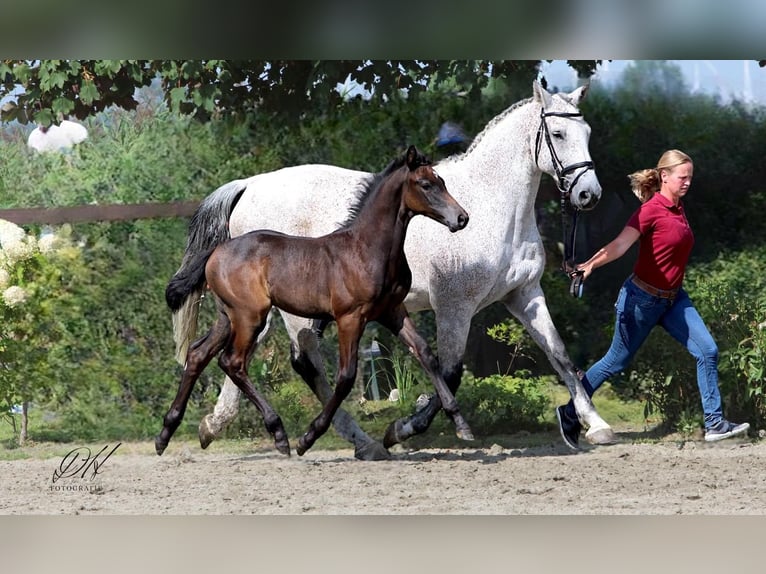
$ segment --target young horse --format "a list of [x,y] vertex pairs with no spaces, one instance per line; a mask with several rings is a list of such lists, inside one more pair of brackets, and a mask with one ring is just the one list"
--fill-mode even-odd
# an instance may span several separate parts
[[[433,308],[437,329],[437,353],[442,374],[454,393],[460,383],[463,357],[473,314],[500,300],[534,338],[569,391],[591,443],[608,444],[616,438],[610,427],[600,417],[586,394],[550,316],[540,282],[546,260],[535,217],[535,201],[542,172],[554,178],[562,193],[562,199],[576,209],[591,209],[598,201],[602,192],[588,150],[590,130],[578,108],[587,88],[551,95],[535,81],[531,98],[518,102],[491,120],[465,153],[438,163],[439,172],[450,182],[450,192],[471,213],[472,225],[453,238],[424,218],[413,221],[404,247],[413,272],[413,284],[404,304],[410,312]],[[297,235],[316,236],[332,231],[333,221],[343,220],[360,182],[370,174],[326,165],[301,165],[226,183],[205,199],[192,220],[182,271],[196,254],[229,238],[257,228],[270,228]],[[331,396],[312,321],[281,312],[291,341],[293,366],[324,404]],[[237,414],[239,395],[238,388],[226,380],[213,413],[207,415],[200,423],[200,442],[205,448]],[[355,457],[368,460],[388,457],[388,450],[368,436],[342,408],[332,421],[336,431],[355,446]],[[183,362],[188,344],[195,337],[200,291],[172,316],[179,360]],[[417,413],[412,420],[397,421],[386,443],[425,430],[438,409],[438,401],[431,401],[429,408]]]
[[358,345],[366,324],[376,320],[396,334],[412,350],[432,380],[447,414],[453,419],[459,438],[474,439],[437,367],[437,361],[413,325],[402,302],[410,288],[412,276],[403,250],[407,227],[414,215],[423,214],[448,227],[452,233],[465,227],[469,216],[447,191],[443,179],[434,172],[429,162],[412,145],[404,156],[391,164],[383,174],[375,178],[364,192],[349,222],[334,232],[317,238],[298,237],[267,230],[249,232],[211,249],[173,277],[166,290],[166,300],[173,311],[178,310],[188,297],[207,283],[217,303],[218,319],[209,332],[191,346],[177,395],[164,419],[164,427],[155,442],[157,454],[162,454],[182,418],[194,383],[213,356],[222,351],[218,365],[258,408],[279,452],[290,455],[289,443],[280,418],[248,378],[247,368],[272,306],[298,316],[337,323],[339,362],[335,391],[298,442],[297,453],[302,456],[327,429],[335,413],[351,389],[356,376]]

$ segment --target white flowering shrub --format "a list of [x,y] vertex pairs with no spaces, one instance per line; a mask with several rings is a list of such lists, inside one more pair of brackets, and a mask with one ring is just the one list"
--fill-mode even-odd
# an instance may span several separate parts
[[68,279],[81,264],[81,250],[71,242],[71,227],[63,226],[55,233],[45,233],[39,238],[11,222],[0,219],[0,413],[7,417],[12,405],[43,398],[51,391],[39,382],[44,381],[52,368],[48,358],[51,345],[65,339],[57,313],[60,304],[65,303]]

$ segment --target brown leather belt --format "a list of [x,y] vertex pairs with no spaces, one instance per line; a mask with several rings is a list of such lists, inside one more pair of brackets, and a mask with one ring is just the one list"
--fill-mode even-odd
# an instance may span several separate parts
[[660,298],[674,300],[677,295],[680,288],[666,290],[657,288],[649,284],[642,280],[634,274],[631,277],[632,282],[638,287],[650,295]]

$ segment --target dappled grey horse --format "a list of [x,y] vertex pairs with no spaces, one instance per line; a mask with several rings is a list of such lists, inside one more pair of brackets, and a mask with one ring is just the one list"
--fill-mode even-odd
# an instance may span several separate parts
[[[535,217],[535,201],[543,172],[551,176],[574,209],[593,209],[602,192],[588,150],[590,129],[577,106],[588,90],[585,85],[569,93],[551,94],[534,81],[532,97],[516,103],[491,120],[465,153],[438,162],[438,169],[456,200],[471,214],[472,224],[456,235],[423,217],[411,221],[404,249],[414,277],[405,304],[410,313],[431,308],[435,313],[438,358],[443,377],[454,393],[460,384],[465,349],[472,316],[498,300],[518,319],[543,351],[570,393],[581,423],[587,428],[586,439],[595,444],[613,443],[615,434],[597,412],[580,381],[551,318],[540,283],[545,265],[545,253]],[[329,165],[298,165],[226,183],[206,198],[192,219],[182,268],[199,253],[229,238],[257,229],[271,229],[294,235],[319,236],[330,232],[346,217],[361,184],[372,174]],[[356,458],[370,460],[388,457],[387,447],[426,430],[442,405],[434,395],[426,407],[411,416],[391,423],[382,445],[367,435],[344,409],[338,410],[332,422],[337,433],[354,445]],[[291,363],[324,405],[333,394],[327,381],[313,321],[281,312],[291,343]],[[204,449],[238,413],[239,390],[227,377],[214,410],[200,422],[199,437]],[[195,338],[202,289],[172,316],[178,360],[183,363],[189,343]]]

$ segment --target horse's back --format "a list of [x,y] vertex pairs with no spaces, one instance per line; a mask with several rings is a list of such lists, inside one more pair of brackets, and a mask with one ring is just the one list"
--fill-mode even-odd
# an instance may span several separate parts
[[314,237],[332,232],[347,218],[349,210],[365,178],[372,174],[335,166],[320,164],[305,164],[259,174],[248,179],[246,189],[232,213],[230,220],[230,232],[233,237],[254,229],[270,229],[293,235]]

